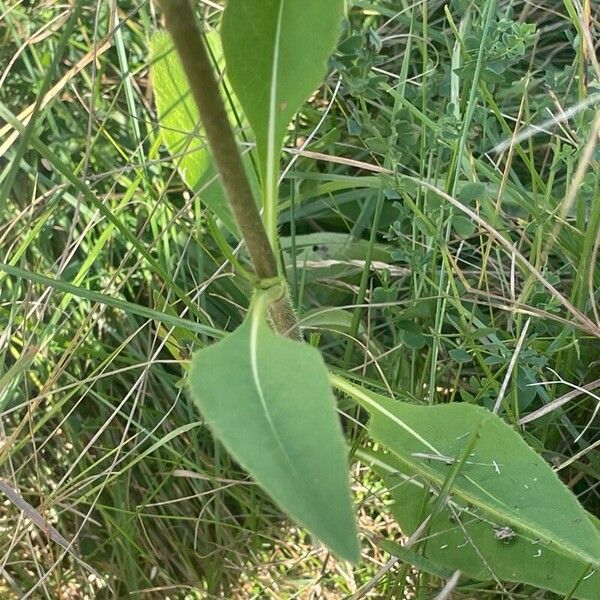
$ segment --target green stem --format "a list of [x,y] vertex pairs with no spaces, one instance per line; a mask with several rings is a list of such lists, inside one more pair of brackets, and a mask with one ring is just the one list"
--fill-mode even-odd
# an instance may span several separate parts
[[[209,55],[205,47],[200,30],[196,22],[195,14],[189,0],[158,0],[165,18],[165,22],[179,55],[201,118],[216,166],[221,178],[240,231],[245,241],[259,280],[278,278],[277,260],[257,207],[253,192],[245,172],[242,160],[213,69]],[[270,313],[275,329],[281,334],[300,339],[301,335],[287,291],[281,298],[270,305]]]

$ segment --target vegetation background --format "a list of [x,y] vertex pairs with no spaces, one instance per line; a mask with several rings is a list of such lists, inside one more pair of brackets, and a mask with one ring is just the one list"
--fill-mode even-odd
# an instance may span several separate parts
[[[359,569],[335,561],[283,517],[212,439],[186,395],[181,361],[220,332],[233,330],[244,317],[247,289],[233,271],[219,224],[200,202],[215,183],[188,190],[162,143],[149,76],[151,36],[160,29],[160,15],[151,1],[0,0],[0,365],[0,492],[0,597],[5,598],[261,598],[433,598],[444,583],[399,563],[375,581],[389,557],[379,541],[403,538],[388,510],[390,500],[378,476],[356,459],[351,470],[364,556]],[[332,366],[370,386],[418,403],[471,402],[492,408],[502,396],[510,424],[523,425],[524,439],[550,461],[589,512],[600,514],[599,396],[600,382],[600,289],[599,68],[597,56],[600,12],[590,1],[353,0],[330,74],[290,128],[281,194],[281,231],[290,284],[306,332]],[[392,169],[423,179],[457,198],[470,215],[433,193],[384,184]],[[369,443],[364,433],[365,414],[341,404],[346,432],[356,454]],[[500,588],[466,581],[455,590],[455,598],[496,598]],[[218,28],[222,2],[198,0],[197,9],[209,28]],[[517,585],[509,590],[512,598],[554,598],[553,594]],[[503,240],[513,243],[528,263],[506,251]],[[474,72],[481,51],[484,69]],[[545,416],[534,412],[553,402]],[[482,18],[492,9],[490,27]]]

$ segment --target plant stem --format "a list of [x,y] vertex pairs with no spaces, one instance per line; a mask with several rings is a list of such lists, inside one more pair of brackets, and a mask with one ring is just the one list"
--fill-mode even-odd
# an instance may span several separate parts
[[246,243],[259,278],[264,279],[273,278],[278,275],[276,258],[269,244],[241,158],[219,89],[218,84],[189,0],[160,0],[167,28],[171,35],[187,76],[191,91],[198,108],[216,165],[221,177],[238,224]]
[[[279,276],[277,261],[259,213],[251,187],[245,172],[242,160],[213,69],[209,55],[204,45],[202,34],[197,24],[194,12],[189,0],[158,0],[165,18],[165,22],[179,55],[201,118],[216,166],[221,178],[239,228],[245,241],[259,280],[273,279]],[[273,302],[269,308],[274,327],[280,334],[302,339],[296,317],[287,292],[280,299]]]

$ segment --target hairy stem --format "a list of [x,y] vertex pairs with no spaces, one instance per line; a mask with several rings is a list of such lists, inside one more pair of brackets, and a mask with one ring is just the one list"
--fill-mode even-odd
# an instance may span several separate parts
[[[277,261],[259,213],[251,187],[245,172],[238,146],[230,123],[209,56],[189,0],[158,0],[165,18],[165,22],[179,55],[201,118],[216,166],[223,183],[238,226],[247,246],[258,278],[262,280],[276,278],[278,274]],[[281,334],[300,339],[301,335],[293,309],[287,294],[270,306],[270,315],[276,330]]]

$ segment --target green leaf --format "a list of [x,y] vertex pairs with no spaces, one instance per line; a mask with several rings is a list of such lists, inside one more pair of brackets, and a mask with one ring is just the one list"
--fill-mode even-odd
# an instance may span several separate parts
[[476,225],[472,220],[467,217],[460,215],[454,215],[452,218],[452,227],[461,238],[466,238],[471,236],[475,233],[476,229]]
[[[332,307],[323,309],[319,308],[308,312],[301,317],[301,324],[303,328],[328,329],[347,332],[351,329],[352,321],[352,312],[339,308]],[[361,328],[361,334],[364,333],[364,325]]]
[[309,95],[319,86],[326,71],[326,60],[332,52],[339,36],[344,4],[344,0],[229,0],[224,13],[221,32],[228,76],[255,134],[261,169],[267,231],[274,232],[276,227],[276,187],[279,160],[285,134],[290,121]]
[[423,333],[422,327],[414,321],[410,321],[401,319],[396,321],[395,324],[400,338],[407,347],[411,349],[420,349],[424,347],[427,341]]
[[473,357],[465,350],[462,348],[454,348],[449,351],[449,354],[453,360],[459,363],[468,363],[473,361]]
[[222,341],[197,353],[192,361],[190,377],[191,391],[208,424],[231,454],[284,510],[342,558],[357,562],[359,554],[353,508],[349,491],[349,475],[344,442],[325,365],[318,351],[308,346],[279,336],[272,332],[258,301],[249,317],[237,330]]
[[[190,92],[186,76],[169,34],[164,32],[158,32],[151,38],[151,76],[161,135],[169,152],[174,158],[180,176],[188,188],[194,192],[202,189],[200,196],[202,201],[230,232],[237,235],[237,228],[216,172],[203,131],[197,107]],[[215,33],[208,33],[206,37],[209,44],[217,56],[221,54],[218,37]]]
[[482,407],[465,404],[418,406],[393,400],[361,389],[336,376],[332,376],[334,385],[354,398],[372,414],[369,429],[373,439],[392,452],[404,466],[434,486],[443,486],[453,463],[459,460],[472,433],[479,428],[476,446],[456,477],[451,490],[453,499],[471,507],[475,514],[502,527],[509,527],[531,543],[540,543],[542,548],[554,550],[570,560],[600,568],[600,535],[572,493],[560,480],[548,464],[526,444],[522,438],[500,418]]
[[[427,542],[422,546],[423,555],[414,556],[391,542],[381,542],[381,548],[427,572],[443,577],[442,569],[460,570],[465,576],[484,581],[492,580],[522,582],[566,595],[579,583],[573,597],[585,600],[595,600],[600,597],[600,574],[589,569],[586,562],[572,559],[543,544],[517,534],[513,536],[498,524],[474,514],[473,510],[452,502],[433,517],[426,535]],[[373,453],[360,458],[367,464],[371,463],[385,478],[394,503],[391,510],[405,535],[412,535],[430,512],[422,512],[431,493],[419,479],[409,475],[410,471],[391,455]],[[598,531],[598,524],[587,514],[594,528]]]
[[479,183],[474,183],[470,182],[463,185],[462,186],[458,194],[458,198],[463,202],[469,204],[473,204],[476,200],[480,200],[485,197],[486,191],[486,185]]
[[[303,276],[307,281],[327,279],[338,279],[353,276],[364,271],[364,260],[369,244],[368,240],[355,240],[347,234],[322,232],[316,233],[296,235],[293,239],[288,237],[280,237],[279,241],[282,249],[286,268],[291,268],[295,264],[303,268]],[[372,266],[379,268],[383,267],[375,263],[393,264],[388,245],[382,244],[374,244],[372,251]],[[290,251],[295,248],[295,255]]]
[[[286,253],[295,247],[297,255],[290,260],[295,260],[300,263],[307,261],[329,260],[346,261],[359,260],[363,261],[369,245],[369,240],[356,240],[347,234],[328,232],[313,233],[297,235],[293,237],[281,237],[280,246]],[[389,245],[376,243],[373,247],[373,253],[372,260],[382,262],[391,263]]]

